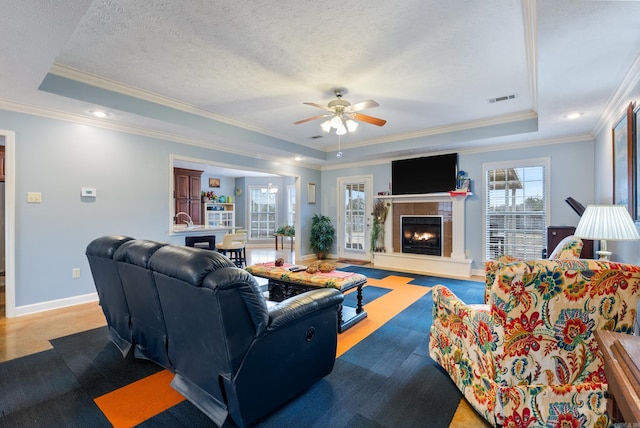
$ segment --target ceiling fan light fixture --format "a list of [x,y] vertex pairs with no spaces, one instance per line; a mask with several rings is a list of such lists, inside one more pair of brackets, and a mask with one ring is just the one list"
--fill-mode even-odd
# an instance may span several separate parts
[[331,122],[331,120],[327,120],[320,125],[323,131],[328,133],[329,132],[330,132],[332,127]]
[[330,121],[331,126],[334,128],[339,129],[342,125],[343,127],[343,122],[341,117],[336,115]]
[[[346,89],[335,89],[333,92],[337,98],[329,102],[326,106],[312,102],[304,102],[304,104],[324,110],[324,114],[293,122],[296,125],[323,118],[326,118],[321,125],[321,129],[326,133],[330,133],[335,129],[336,134],[343,135],[347,133],[356,131],[361,121],[378,126],[382,126],[386,124],[386,120],[360,113],[362,110],[380,106],[375,100],[368,100],[353,104],[341,97],[346,93]],[[309,137],[312,138],[320,138],[318,137]]]

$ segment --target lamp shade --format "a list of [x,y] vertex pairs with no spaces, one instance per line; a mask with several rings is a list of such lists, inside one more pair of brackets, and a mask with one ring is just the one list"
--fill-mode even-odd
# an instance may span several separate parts
[[586,239],[601,240],[635,240],[640,239],[640,235],[625,206],[619,205],[588,205],[579,222],[574,234],[575,236]]

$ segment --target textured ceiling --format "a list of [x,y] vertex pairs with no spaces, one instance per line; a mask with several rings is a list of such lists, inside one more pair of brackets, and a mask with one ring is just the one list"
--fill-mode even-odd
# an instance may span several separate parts
[[[325,165],[343,162],[524,142],[583,137],[597,130],[623,79],[636,68],[640,52],[640,2],[624,1],[542,0],[413,0],[287,1],[117,0],[46,2],[35,0],[1,1],[3,13],[0,19],[0,98],[3,108],[17,105],[83,115],[99,105],[110,110],[109,122],[167,133],[192,142],[285,161],[300,154],[308,164]],[[293,126],[293,122],[324,112],[302,102],[325,104],[333,99],[333,88],[347,88],[345,98],[353,103],[373,98],[380,106],[362,112],[388,121],[384,128],[362,123],[356,132],[342,137],[340,145],[347,156],[336,160],[337,136],[321,132],[319,120]],[[561,118],[574,110],[584,114],[574,122]],[[516,98],[492,104],[487,100],[513,94]],[[234,132],[227,124],[252,131],[248,133]]]

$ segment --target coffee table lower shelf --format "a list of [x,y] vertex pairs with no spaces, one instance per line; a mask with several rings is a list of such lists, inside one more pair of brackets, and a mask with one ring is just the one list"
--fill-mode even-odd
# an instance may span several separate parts
[[[362,302],[362,286],[366,283],[366,279],[351,285],[347,288],[341,290],[342,293],[357,286],[357,305],[354,309],[354,307],[341,304],[338,308],[338,332],[341,333],[367,317],[367,312],[363,309]],[[303,284],[284,281],[268,278],[269,301],[279,302],[296,295],[309,291],[318,289],[318,286],[311,286]]]

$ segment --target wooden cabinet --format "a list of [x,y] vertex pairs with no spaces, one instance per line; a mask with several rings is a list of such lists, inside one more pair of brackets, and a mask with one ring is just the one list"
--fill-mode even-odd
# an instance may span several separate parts
[[232,203],[203,203],[203,223],[206,227],[235,228],[235,205]]
[[[547,251],[546,258],[550,255],[563,238],[575,234],[575,227],[567,226],[549,226],[547,230]],[[580,257],[584,259],[593,259],[593,240],[589,240],[583,239],[583,246]]]
[[[174,189],[175,213],[181,212],[185,212],[189,214],[194,224],[201,224],[202,220],[201,215],[202,211],[201,192],[201,176],[203,171],[178,168],[174,168]],[[181,223],[186,220],[182,215],[180,219],[176,219],[175,223]]]

